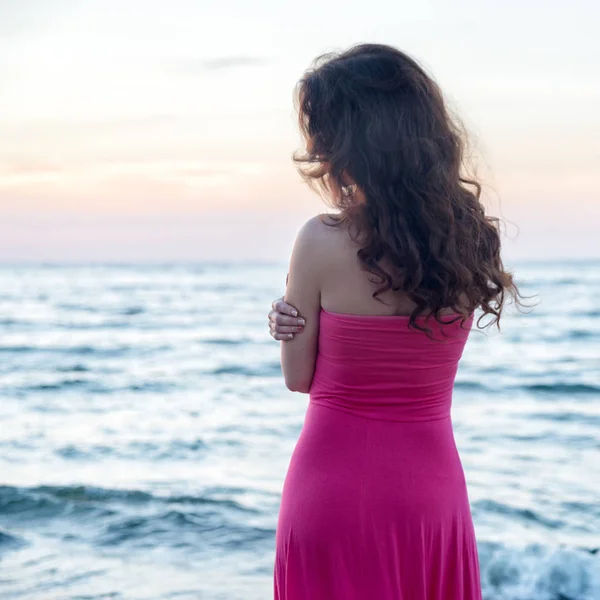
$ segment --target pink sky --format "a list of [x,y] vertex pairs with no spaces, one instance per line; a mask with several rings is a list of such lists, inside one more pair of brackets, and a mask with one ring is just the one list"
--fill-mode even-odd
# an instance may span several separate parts
[[[452,107],[462,116],[473,135],[484,182],[489,183],[489,210],[520,226],[518,239],[506,241],[507,254],[523,258],[600,256],[595,228],[600,218],[600,115],[599,40],[594,28],[600,9],[584,0],[564,5],[543,2],[491,4],[465,0],[450,4],[440,1],[406,4],[380,0],[369,3],[370,13],[361,15],[310,0],[301,12],[286,3],[263,0],[256,3],[232,2],[220,9],[190,0],[117,2],[24,0],[0,5],[0,260],[133,260],[242,258],[286,259],[295,231],[307,217],[321,209],[319,202],[300,181],[289,158],[299,142],[293,114],[292,92],[295,82],[316,54],[363,40],[395,44],[420,59],[441,84]],[[515,226],[508,225],[511,238],[518,234]]]

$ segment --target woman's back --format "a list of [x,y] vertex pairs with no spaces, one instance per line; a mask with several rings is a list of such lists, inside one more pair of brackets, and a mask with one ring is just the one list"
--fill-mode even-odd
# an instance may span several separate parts
[[381,302],[372,296],[378,288],[357,260],[357,249],[347,228],[318,216],[303,230],[312,259],[304,265],[314,273],[306,285],[318,285],[320,305],[311,315],[312,325],[308,337],[317,336],[316,360],[305,421],[285,481],[277,531],[277,555],[275,567],[275,599],[280,600],[363,600],[432,599],[479,600],[478,559],[463,470],[454,439],[450,414],[455,374],[472,323],[450,313],[439,320],[418,317],[418,329],[409,324],[414,305],[406,295],[387,291]]
[[394,420],[425,420],[449,417],[453,384],[460,358],[470,330],[471,318],[463,324],[462,319],[448,311],[443,325],[434,319],[418,318],[417,323],[429,330],[429,335],[409,325],[409,317],[415,305],[405,294],[386,292],[380,301],[372,296],[378,287],[357,260],[357,248],[345,226],[322,216],[315,219],[314,227],[319,229],[313,240],[324,259],[321,268],[321,311],[319,317],[318,350],[314,374],[310,390],[311,402],[320,403],[366,416]]
[[373,276],[365,271],[358,258],[357,253],[359,247],[352,237],[346,223],[337,221],[329,215],[321,215],[314,218],[314,242],[320,246],[322,259],[321,272],[321,307],[332,312],[346,314],[387,316],[394,315],[410,315],[416,304],[405,294],[386,290],[377,299],[372,296],[379,286],[373,282]]
[[[365,270],[357,255],[360,246],[352,236],[347,223],[338,221],[334,216],[323,214],[312,219],[313,241],[320,256],[320,281],[321,307],[331,312],[354,315],[389,316],[409,316],[417,305],[407,294],[400,291],[385,290],[374,298],[381,282],[375,281],[373,275]],[[441,312],[449,315],[454,312],[450,307]]]
[[306,322],[302,332],[288,337],[282,348],[282,369],[289,390],[311,393],[305,420],[285,481],[277,532],[275,595],[277,600],[481,600],[478,558],[464,475],[454,440],[450,413],[454,378],[476,309],[498,321],[506,295],[517,295],[511,274],[503,268],[496,220],[487,216],[480,202],[481,185],[465,173],[462,132],[448,113],[438,86],[414,60],[397,50],[383,45],[364,45],[321,59],[301,80],[298,92],[299,119],[307,150],[296,158],[307,181],[321,186],[338,216],[312,218],[299,233],[292,255],[286,299]]
[[320,317],[319,346],[314,375],[310,389],[310,402],[338,409],[367,418],[395,421],[422,421],[450,418],[453,387],[459,361],[469,334],[470,320],[466,324],[448,317],[448,324],[430,323],[430,335],[410,327],[408,316],[374,316],[339,314],[322,309]]

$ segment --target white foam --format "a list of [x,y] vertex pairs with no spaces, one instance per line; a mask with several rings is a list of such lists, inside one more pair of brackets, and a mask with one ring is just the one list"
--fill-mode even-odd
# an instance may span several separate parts
[[585,550],[563,547],[554,548],[537,545],[532,545],[521,548],[514,548],[484,542],[479,545],[479,550],[483,596],[485,600],[600,600],[600,552],[593,554]]

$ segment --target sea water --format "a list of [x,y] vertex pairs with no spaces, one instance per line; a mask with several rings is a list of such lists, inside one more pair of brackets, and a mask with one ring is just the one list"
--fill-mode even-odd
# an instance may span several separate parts
[[[284,291],[285,265],[236,264],[41,266],[0,266],[0,599],[265,600],[271,597],[275,526],[282,485],[289,459],[302,424],[308,397],[285,390],[279,367],[279,345],[268,336],[267,315],[271,301]],[[459,369],[454,395],[453,419],[457,444],[464,464],[479,547],[482,582],[485,600],[600,600],[600,263],[516,263],[517,280],[535,308],[526,315],[509,309],[502,321],[502,332],[472,333]]]

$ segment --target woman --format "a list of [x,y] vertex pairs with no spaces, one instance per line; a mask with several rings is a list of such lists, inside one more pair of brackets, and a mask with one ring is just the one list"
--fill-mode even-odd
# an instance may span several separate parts
[[337,214],[313,218],[300,231],[292,254],[285,303],[275,304],[270,316],[271,334],[282,343],[282,367],[288,389],[311,394],[305,420],[285,481],[276,538],[275,599],[282,600],[471,600],[481,599],[477,550],[462,466],[455,446],[450,415],[452,389],[459,360],[477,309],[488,322],[499,322],[506,294],[518,296],[512,277],[502,266],[497,222],[483,213],[478,182],[462,173],[464,140],[450,117],[438,87],[416,62],[395,48],[379,45],[363,45],[321,58],[299,83],[299,115],[308,150],[295,158],[307,180],[319,183]]

